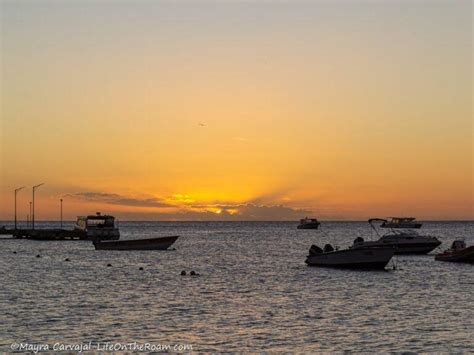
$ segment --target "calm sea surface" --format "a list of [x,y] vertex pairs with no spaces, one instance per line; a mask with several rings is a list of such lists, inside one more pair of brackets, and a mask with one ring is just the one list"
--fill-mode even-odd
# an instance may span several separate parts
[[[12,343],[47,344],[61,343],[68,344],[98,342],[172,344],[191,344],[193,351],[421,351],[466,352],[474,350],[474,265],[438,262],[431,256],[395,256],[396,270],[384,271],[353,271],[308,267],[303,263],[312,242],[321,246],[328,242],[341,247],[349,246],[357,236],[375,239],[367,223],[351,222],[324,223],[320,231],[296,230],[296,223],[265,222],[182,223],[120,222],[122,239],[172,235],[181,235],[171,251],[95,251],[91,242],[44,242],[24,240],[0,240],[0,351],[9,351]],[[456,238],[464,238],[469,245],[474,244],[474,222],[427,222],[420,231],[439,236],[445,249]],[[180,276],[181,270],[199,272],[199,277]],[[42,222],[37,227],[52,227],[51,223]]]

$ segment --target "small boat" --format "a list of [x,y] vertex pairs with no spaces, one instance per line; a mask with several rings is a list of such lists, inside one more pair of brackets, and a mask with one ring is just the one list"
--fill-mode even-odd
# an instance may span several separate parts
[[415,230],[404,231],[392,230],[391,232],[381,236],[372,223],[376,221],[386,221],[382,219],[369,219],[369,223],[379,237],[379,239],[375,241],[364,241],[364,239],[360,237],[356,238],[352,247],[353,249],[380,247],[387,246],[395,248],[395,254],[426,254],[430,252],[440,245],[442,243],[436,237],[428,235],[419,235]]
[[300,220],[300,224],[298,225],[297,229],[318,229],[320,223],[317,219],[313,218],[309,218],[307,217],[305,218]]
[[391,220],[381,220],[385,222],[383,222],[380,227],[383,228],[398,228],[413,229],[417,229],[421,228],[422,224],[422,223],[416,221],[416,218],[412,217],[387,217]]
[[451,248],[446,250],[443,252],[435,256],[435,260],[442,261],[457,262],[474,263],[474,246],[466,247],[464,240],[455,240],[452,244]]
[[111,241],[102,241],[98,240],[93,242],[93,244],[96,250],[166,250],[177,240],[179,236],[169,236],[165,237],[142,239],[129,240]]
[[326,246],[322,249],[314,245],[311,246],[310,250],[305,262],[310,266],[330,267],[356,269],[384,269],[394,254],[395,249],[391,247],[384,247],[365,249],[354,249],[334,250],[330,244],[326,244]]

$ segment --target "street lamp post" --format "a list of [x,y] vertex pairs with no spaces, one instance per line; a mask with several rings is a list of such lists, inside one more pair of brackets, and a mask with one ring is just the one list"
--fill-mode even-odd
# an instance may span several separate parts
[[33,186],[32,191],[33,189],[32,198],[32,228],[34,231],[35,214],[35,190],[39,187],[43,185],[45,183],[43,183]]
[[32,203],[30,200],[29,205],[29,229],[31,228],[32,218]]
[[60,223],[61,230],[63,227],[63,199],[60,199],[60,219],[61,223],[60,221],[61,225]]
[[17,227],[17,192],[23,189],[25,187],[21,187],[14,190],[14,228],[16,231]]

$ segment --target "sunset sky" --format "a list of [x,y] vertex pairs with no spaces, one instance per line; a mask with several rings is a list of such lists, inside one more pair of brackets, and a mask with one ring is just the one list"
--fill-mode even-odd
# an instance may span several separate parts
[[464,1],[154,1],[113,1],[103,0],[25,1],[1,0],[0,220],[13,220],[13,189],[26,186],[18,195],[19,217],[25,220],[33,184],[46,183],[37,190],[36,219],[59,219],[59,199],[64,198],[65,219],[100,211],[135,220],[296,220],[307,215],[329,220],[353,220],[396,215],[413,215],[421,219],[474,219],[472,80],[472,1]]

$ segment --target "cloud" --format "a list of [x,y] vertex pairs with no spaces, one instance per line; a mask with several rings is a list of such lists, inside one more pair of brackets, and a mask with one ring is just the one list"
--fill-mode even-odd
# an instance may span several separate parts
[[66,195],[67,197],[85,201],[98,202],[115,205],[127,206],[140,207],[176,207],[166,202],[162,199],[154,197],[144,198],[138,198],[130,197],[112,193],[88,192],[80,192]]
[[228,204],[213,204],[211,205],[201,204],[199,205],[193,205],[190,209],[177,211],[137,212],[127,212],[121,213],[121,218],[132,219],[161,220],[192,221],[284,221],[297,220],[305,216],[313,214],[311,210],[293,208],[281,205],[267,206],[248,204],[240,204],[236,205]]
[[172,195],[170,199],[165,199],[154,197],[139,198],[121,195],[114,193],[90,192],[79,192],[65,195],[65,197],[77,200],[123,206],[153,208],[171,208],[167,210],[161,210],[137,211],[132,209],[129,211],[115,211],[122,218],[136,220],[164,220],[207,221],[281,221],[296,220],[313,213],[309,210],[290,207],[280,204],[271,205],[269,204],[259,204],[252,202],[241,203],[221,202],[217,202],[209,204],[203,203],[198,203],[188,196],[178,194]]

